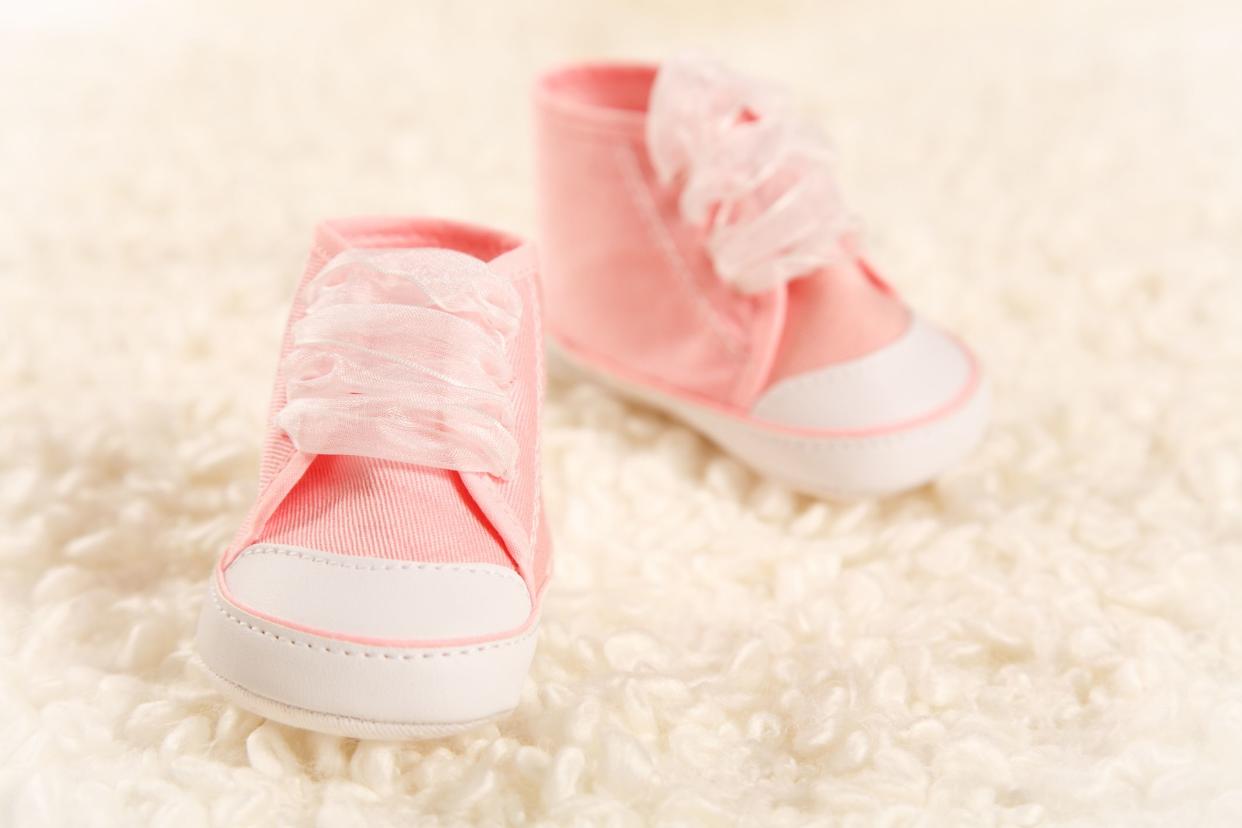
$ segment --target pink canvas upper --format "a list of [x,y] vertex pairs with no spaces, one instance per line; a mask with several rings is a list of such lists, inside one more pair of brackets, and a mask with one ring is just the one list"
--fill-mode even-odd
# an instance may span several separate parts
[[[507,234],[455,222],[416,218],[354,218],[324,222],[316,231],[309,261],[293,300],[271,403],[272,422],[263,449],[257,502],[221,561],[221,574],[242,550],[257,543],[281,544],[337,554],[422,562],[488,563],[514,568],[524,579],[536,600],[549,573],[550,545],[542,515],[538,468],[538,430],[543,371],[536,262],[532,248]],[[358,365],[332,403],[352,407],[367,394],[380,395],[373,411],[398,417],[387,422],[290,417],[289,372],[303,365],[295,332],[303,331],[315,278],[339,253],[373,249],[438,249],[420,258],[432,269],[442,260],[455,263],[445,271],[454,278],[488,277],[491,288],[504,287],[510,304],[499,317],[480,313],[473,307],[429,321],[418,316],[419,307],[382,304],[392,318],[378,318],[363,303],[359,320],[320,309],[312,333],[331,342],[352,337],[355,345],[386,349],[403,358],[422,355],[424,371],[400,398],[383,399],[394,392],[394,381],[369,364]],[[453,384],[464,376],[460,359],[483,360],[485,369],[476,378],[495,382],[469,394]],[[320,447],[344,446],[340,453],[300,451],[286,430],[300,428],[303,441],[312,433]],[[367,434],[377,435],[371,457],[358,445]],[[405,425],[417,427],[405,443],[399,443]],[[500,448],[493,454],[469,453],[480,446]],[[502,406],[489,399],[495,392],[506,395]],[[311,400],[312,411],[323,409],[320,402]]]
[[[857,253],[835,258],[764,290],[742,290],[723,277],[712,247],[718,241],[702,223],[686,219],[687,177],[663,178],[652,158],[649,107],[659,67],[652,65],[579,65],[546,74],[535,90],[545,324],[550,334],[573,353],[631,379],[744,412],[776,381],[867,355],[900,337],[910,324],[910,314],[896,295]],[[686,95],[678,117],[692,117],[698,98]],[[781,176],[797,176],[797,166],[776,171],[777,187]],[[706,179],[708,188],[730,184]],[[682,154],[693,160],[697,147]],[[841,248],[855,250],[847,239]]]

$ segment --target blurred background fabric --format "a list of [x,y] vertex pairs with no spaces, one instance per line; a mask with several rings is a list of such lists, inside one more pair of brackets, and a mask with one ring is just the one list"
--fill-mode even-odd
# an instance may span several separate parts
[[[1230,1],[625,2],[78,2],[6,4],[0,14],[0,825],[276,825],[1235,826],[1242,822],[1242,4]],[[192,661],[191,636],[209,568],[250,502],[280,331],[315,221],[354,213],[427,213],[534,231],[528,84],[540,69],[582,58],[654,59],[689,49],[785,84],[833,138],[843,190],[865,222],[875,261],[911,302],[975,343],[996,386],[996,422],[980,452],[934,485],[884,502],[817,502],[760,479],[682,426],[589,384],[551,382],[544,440],[546,490],[559,559],[531,679],[511,719],[435,743],[360,743],[276,726],[221,702]]]

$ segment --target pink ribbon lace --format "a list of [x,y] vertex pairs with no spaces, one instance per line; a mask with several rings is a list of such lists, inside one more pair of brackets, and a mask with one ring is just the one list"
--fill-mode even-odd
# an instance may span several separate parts
[[445,249],[353,249],[339,254],[307,285],[307,314],[293,326],[293,347],[282,363],[289,398],[276,421],[300,451],[312,454],[340,454],[390,459],[418,465],[508,476],[518,455],[509,390],[513,380],[509,352],[520,325],[521,300],[514,286],[472,256]]
[[657,176],[664,186],[680,182],[679,209],[686,221],[706,229],[707,248],[718,276],[742,292],[765,292],[791,279],[854,257],[854,221],[845,209],[829,170],[830,154],[824,139],[794,117],[788,104],[776,91],[709,61],[679,59],[663,63],[651,92],[647,122],[647,145]]

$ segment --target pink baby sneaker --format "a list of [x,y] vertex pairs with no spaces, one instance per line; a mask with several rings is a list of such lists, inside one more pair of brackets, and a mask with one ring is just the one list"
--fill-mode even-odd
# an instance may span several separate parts
[[537,452],[542,368],[536,265],[531,247],[495,231],[444,221],[421,219],[348,219],[322,224],[293,302],[276,381],[256,503],[214,573],[197,632],[198,653],[225,695],[244,708],[287,724],[354,737],[413,738],[447,735],[515,708],[535,647],[540,600],[549,575],[550,546],[542,514]]
[[660,65],[584,65],[553,72],[542,79],[536,93],[543,280],[550,348],[557,362],[578,369],[688,422],[759,470],[804,491],[832,495],[883,494],[922,484],[965,455],[979,440],[986,424],[989,398],[977,362],[966,346],[909,310],[862,256],[853,223],[839,200],[821,139],[796,118],[778,93],[712,63],[680,59]]

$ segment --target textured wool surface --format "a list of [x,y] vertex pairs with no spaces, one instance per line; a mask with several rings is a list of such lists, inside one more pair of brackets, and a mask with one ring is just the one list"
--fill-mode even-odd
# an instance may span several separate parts
[[[1242,11],[1236,2],[661,3],[119,3],[8,4],[0,14],[0,721],[0,825],[314,826],[459,825],[1242,825],[1242,107]],[[442,741],[403,745],[339,740],[273,724],[221,702],[192,661],[192,632],[210,566],[250,503],[279,335],[314,221],[329,214],[439,213],[529,232],[533,227],[527,82],[540,66],[592,56],[653,58],[688,47],[722,56],[745,70],[785,82],[835,139],[844,192],[867,221],[874,257],[910,300],[975,343],[996,385],[996,421],[980,452],[932,486],[882,502],[820,503],[761,480],[687,429],[590,384],[551,383],[543,458],[558,570],[521,707],[508,721]]]

